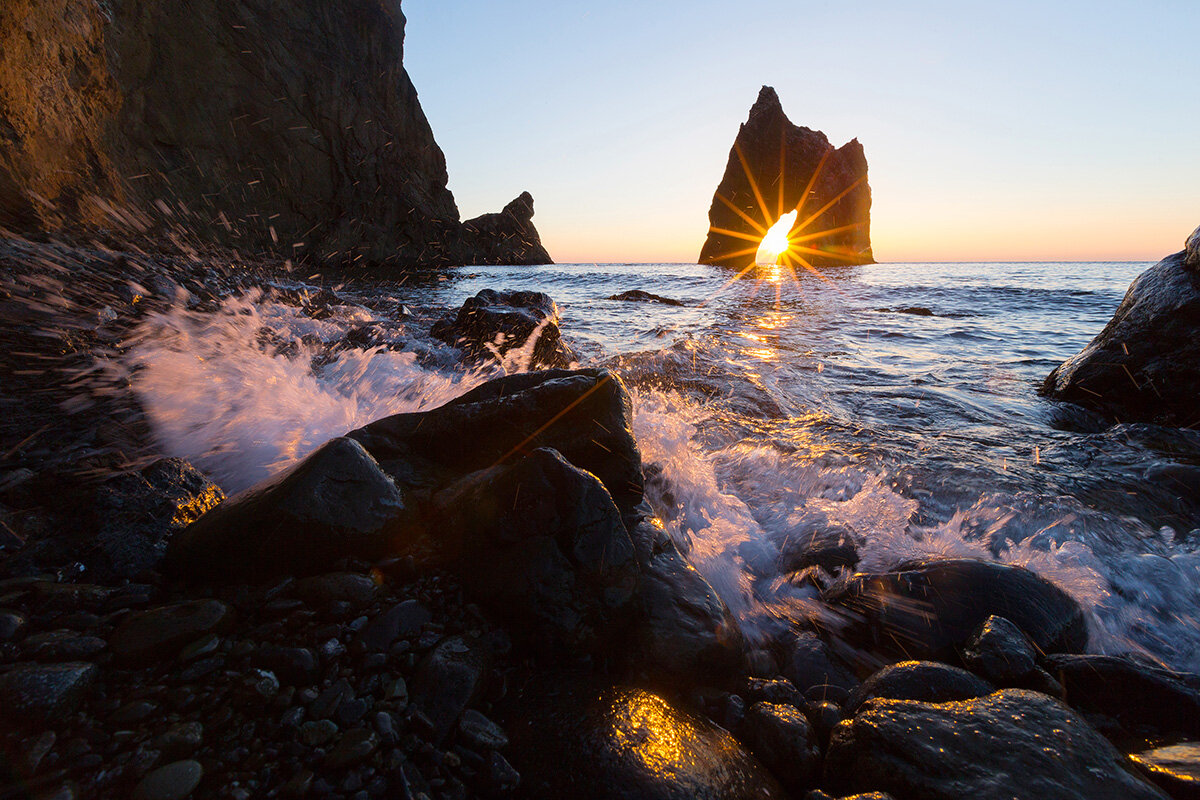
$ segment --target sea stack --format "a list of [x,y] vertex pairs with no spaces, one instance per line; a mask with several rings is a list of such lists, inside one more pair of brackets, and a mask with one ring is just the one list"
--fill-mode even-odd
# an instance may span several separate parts
[[725,173],[715,193],[709,213],[710,228],[698,262],[742,269],[753,264],[758,246],[767,230],[783,215],[798,209],[789,237],[791,246],[785,257],[791,266],[822,266],[874,263],[870,240],[871,193],[867,179],[867,164],[862,145],[855,139],[835,149],[824,133],[790,123],[773,88],[763,86],[745,124],[741,125],[729,155]]

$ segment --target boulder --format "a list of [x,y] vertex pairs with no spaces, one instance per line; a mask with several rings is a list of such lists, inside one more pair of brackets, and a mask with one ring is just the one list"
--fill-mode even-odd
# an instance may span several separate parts
[[440,642],[420,663],[412,683],[411,692],[412,705],[428,722],[435,742],[441,742],[454,728],[465,709],[483,690],[487,667],[486,655],[481,648],[474,647],[461,637],[450,637]]
[[820,777],[821,753],[813,730],[804,714],[794,706],[758,701],[748,709],[742,727],[742,738],[755,756],[764,763],[781,782],[793,793],[800,794],[814,787]]
[[674,299],[658,295],[638,289],[632,289],[608,297],[609,300],[629,302],[642,302],[655,303],[672,306],[682,306],[686,305],[684,302]]
[[521,366],[526,368],[567,367],[578,358],[562,340],[558,325],[559,311],[554,301],[545,293],[528,291],[502,292],[486,289],[465,301],[458,311],[445,315],[432,326],[430,333],[434,338],[459,347],[472,360],[502,360],[506,354],[515,350],[521,353]]
[[787,796],[766,769],[727,732],[704,719],[677,708],[659,696],[637,689],[621,687],[597,687],[582,683],[534,681],[520,699],[516,720],[509,726],[513,764],[520,771],[522,795],[529,798],[599,800],[766,800]]
[[[1066,703],[1086,714],[1105,718],[1119,726],[1118,730],[1104,732],[1132,741],[1172,737],[1200,738],[1200,678],[1118,656],[1057,654],[1048,656],[1044,661],[1045,669],[1064,687]],[[1105,722],[1098,720],[1094,723],[1109,727]]]
[[1133,281],[1109,323],[1082,351],[1054,369],[1042,383],[1041,394],[1054,399],[1069,401],[1094,411],[1115,422],[1149,422],[1180,427],[1194,427],[1200,420],[1200,365],[1200,254],[1196,232],[1187,240],[1186,249],[1163,259]]
[[572,654],[607,644],[618,624],[626,619],[639,575],[632,542],[604,485],[594,476],[569,464],[556,450],[541,447],[517,462],[475,472],[433,496],[437,524],[430,524],[438,559],[448,559],[464,577],[467,590],[501,617],[511,620],[515,629],[547,646],[545,650]]
[[405,20],[399,1],[347,0],[334,11],[322,4],[297,7],[279,0],[247,0],[234,5],[216,0],[169,3],[135,0],[113,4],[15,0],[0,20],[0,226],[21,233],[80,233],[101,228],[139,238],[218,242],[279,255],[407,265],[549,261],[524,210],[533,208],[525,194],[493,224],[463,225],[447,182],[446,165],[402,62]]
[[534,214],[532,196],[527,192],[523,192],[500,212],[481,215],[464,222],[462,227],[469,255],[466,264],[481,265],[544,265],[554,263],[542,244],[538,232],[531,222]]
[[825,642],[816,634],[810,631],[798,631],[785,646],[785,655],[782,674],[790,680],[802,693],[815,686],[834,686],[849,691],[860,683],[851,671],[836,660]]
[[1087,643],[1087,629],[1082,609],[1069,595],[1047,580],[1024,568],[975,559],[911,561],[888,573],[858,573],[830,587],[823,599],[845,611],[851,624],[841,633],[868,650],[902,658],[957,663],[960,649],[990,615],[1004,616],[1020,628],[1041,652],[1083,652]]
[[936,703],[977,698],[992,693],[996,688],[984,680],[962,669],[935,662],[908,661],[885,667],[872,675],[852,692],[844,707],[844,714],[851,717],[863,703],[876,698],[900,700],[913,700]]
[[1132,754],[1131,759],[1151,780],[1176,800],[1200,800],[1200,743],[1190,741],[1168,746],[1158,747]]
[[1092,800],[1164,800],[1166,795],[1136,775],[1129,760],[1069,708],[1044,694],[1011,688],[978,699],[944,703],[878,699],[866,703],[853,718],[838,725],[832,736],[824,766],[825,788],[835,793],[884,791],[897,796],[937,800],[1035,798],[1088,798]]
[[126,618],[116,629],[109,640],[109,647],[117,660],[130,664],[140,665],[175,656],[187,645],[210,633],[222,632],[233,624],[233,610],[218,600],[202,599],[149,609]]
[[698,261],[742,270],[752,265],[762,236],[782,215],[798,209],[790,234],[790,265],[799,266],[801,259],[814,266],[873,263],[870,240],[871,191],[867,182],[867,164],[862,146],[856,139],[835,150],[823,133],[793,125],[785,115],[775,90],[763,85],[745,123],[740,126],[709,211],[709,232]]
[[706,580],[672,545],[653,556],[642,574],[639,590],[640,617],[630,639],[630,648],[625,657],[654,676],[671,676],[674,683],[722,683],[741,671],[745,654],[745,642],[739,626],[729,609]]
[[632,403],[620,378],[604,369],[550,370],[506,376],[488,382],[438,408],[429,411],[393,415],[346,434],[363,445],[400,484],[438,489],[454,478],[494,466],[544,447],[556,450],[571,464],[594,475],[603,483],[630,529],[640,520],[643,483],[640,453],[632,433]]
[[1028,639],[1020,629],[1005,618],[993,615],[988,617],[967,643],[962,656],[966,666],[983,677],[1000,685],[1011,685],[1029,675],[1036,667],[1036,653]]
[[75,711],[89,691],[97,676],[98,670],[94,664],[79,662],[67,662],[55,664],[17,664],[0,675],[0,715],[17,724],[46,725]]
[[386,652],[398,639],[410,637],[420,633],[424,625],[432,620],[432,613],[417,600],[411,599],[397,603],[368,622],[356,639],[357,646],[365,652]]
[[98,528],[95,535],[95,566],[102,574],[122,578],[133,578],[145,571],[157,568],[163,559],[169,539],[225,499],[221,489],[184,459],[170,458],[156,461],[139,471],[107,480],[97,490],[94,505]]
[[349,556],[375,558],[403,549],[409,513],[402,493],[361,444],[348,438],[338,438],[327,443],[296,465],[222,503],[176,536],[167,547],[166,568],[175,575],[214,580],[262,579],[273,575],[321,572],[337,559]]

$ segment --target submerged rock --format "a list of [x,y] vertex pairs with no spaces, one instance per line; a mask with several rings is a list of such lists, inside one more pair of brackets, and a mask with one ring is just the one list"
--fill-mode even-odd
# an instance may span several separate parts
[[401,491],[356,440],[337,437],[294,466],[222,503],[175,537],[168,546],[166,566],[173,574],[197,578],[224,580],[263,578],[280,573],[311,573],[327,569],[331,563],[344,556],[379,557],[401,547],[408,510]]
[[1133,281],[1109,323],[1082,351],[1054,369],[1042,384],[1041,393],[1054,399],[1066,400],[1097,412],[1116,422],[1149,422],[1190,428],[1200,421],[1200,335],[1200,238],[1193,232],[1182,251],[1164,258]]
[[393,415],[346,434],[362,444],[400,484],[440,489],[451,479],[520,457],[540,448],[553,448],[575,467],[593,474],[603,483],[630,529],[640,520],[643,482],[640,453],[632,432],[632,402],[619,377],[605,370],[550,370],[506,376],[488,382],[438,408],[430,411]]
[[909,562],[893,572],[876,574],[858,573],[834,585],[825,595],[825,600],[845,610],[852,623],[843,633],[867,649],[902,658],[957,662],[960,649],[990,615],[1002,616],[1016,624],[1042,652],[1082,652],[1087,645],[1087,630],[1082,610],[1072,598],[1055,585],[1024,568],[968,558]]
[[545,293],[528,291],[502,292],[486,289],[465,301],[458,311],[444,316],[433,325],[430,332],[433,337],[461,348],[470,359],[489,359],[500,360],[511,351],[525,349],[522,367],[567,367],[578,358],[561,339],[558,308],[554,301]]
[[577,649],[593,648],[615,634],[614,625],[625,617],[636,587],[638,570],[632,541],[608,492],[596,477],[571,465],[556,450],[541,448],[512,465],[502,465],[473,473],[433,497],[438,519],[435,544],[439,557],[450,559],[465,578],[468,590],[501,616],[513,621],[518,631],[574,656]]
[[729,733],[703,719],[674,707],[661,697],[634,688],[589,688],[581,684],[534,685],[520,700],[517,721],[509,728],[514,750],[513,760],[522,777],[522,796],[557,800],[568,797],[580,800],[766,800],[787,796],[771,775]]
[[739,129],[709,211],[710,229],[698,262],[742,269],[754,264],[757,244],[770,226],[786,213],[800,209],[788,237],[794,242],[793,253],[815,266],[873,263],[869,231],[871,199],[865,155],[857,138],[835,150],[823,133],[790,123],[773,88],[763,86],[746,122]]
[[864,705],[856,716],[836,726],[825,760],[825,781],[827,789],[843,793],[878,791],[926,800],[960,800],[964,798],[1088,798],[1092,800],[1164,800],[1167,796],[1135,774],[1128,759],[1065,705],[1039,693],[1016,689],[1001,691],[982,698],[941,704],[901,700],[873,700]]
[[683,302],[644,291],[645,290],[634,289],[619,293],[608,297],[609,300],[632,302],[647,302],[673,306],[685,306]]

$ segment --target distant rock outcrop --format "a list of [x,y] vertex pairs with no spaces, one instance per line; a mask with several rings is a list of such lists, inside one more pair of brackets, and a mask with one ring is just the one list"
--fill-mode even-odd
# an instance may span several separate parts
[[855,139],[835,150],[823,133],[794,125],[786,117],[773,87],[763,86],[746,122],[741,125],[709,212],[710,228],[698,262],[742,269],[752,264],[763,235],[784,213],[799,210],[789,236],[791,246],[785,258],[791,266],[874,263],[869,239],[871,195],[867,179],[867,164],[861,144]]
[[1119,422],[1149,422],[1190,428],[1200,422],[1200,283],[1200,227],[1187,238],[1184,250],[1163,259],[1134,280],[1110,322],[1082,351],[1053,370],[1041,386],[1041,393],[1051,398],[1073,402]]
[[488,226],[463,226],[447,183],[446,165],[402,62],[405,19],[398,0],[345,0],[336,4],[256,0],[168,3],[134,0],[111,4],[87,0],[11,0],[0,18],[0,227],[20,233],[87,234],[108,231],[117,237],[181,244],[214,242],[257,251],[346,263],[392,262],[407,265],[549,261],[530,221],[533,201],[526,194]]

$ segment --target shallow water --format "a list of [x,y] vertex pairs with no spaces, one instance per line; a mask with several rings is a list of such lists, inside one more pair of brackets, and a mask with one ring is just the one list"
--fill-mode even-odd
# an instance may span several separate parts
[[[230,300],[219,314],[171,310],[143,325],[127,360],[164,449],[194,460],[232,492],[246,487],[346,430],[387,414],[436,406],[495,374],[459,372],[452,349],[427,338],[428,327],[441,312],[484,288],[545,290],[561,305],[563,337],[581,354],[582,364],[614,366],[634,391],[636,432],[645,458],[664,470],[649,496],[671,532],[753,633],[768,630],[799,614],[815,613],[813,601],[774,573],[779,551],[798,538],[836,531],[857,541],[863,569],[882,569],[923,554],[970,555],[1025,565],[1064,587],[1088,609],[1094,650],[1140,650],[1181,669],[1200,670],[1200,556],[1197,551],[1200,492],[1172,466],[1200,464],[1200,434],[1142,425],[1108,427],[1084,411],[1038,398],[1036,389],[1049,370],[1084,346],[1107,322],[1130,281],[1149,264],[887,264],[842,268],[794,277],[773,271],[730,283],[731,272],[697,265],[645,264],[460,269],[426,284],[388,289],[342,287],[345,304],[321,321],[263,295]],[[331,349],[353,326],[383,320],[398,349]],[[685,302],[680,306],[606,299],[633,288]],[[504,368],[523,368],[516,355]]]

